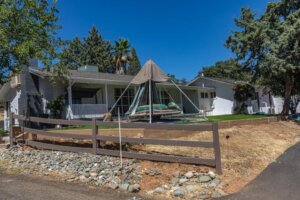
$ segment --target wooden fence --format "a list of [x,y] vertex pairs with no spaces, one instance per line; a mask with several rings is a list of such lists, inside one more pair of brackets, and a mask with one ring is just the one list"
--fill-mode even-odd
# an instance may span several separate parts
[[[64,138],[90,140],[92,141],[92,148],[84,147],[67,146],[47,143],[40,141],[25,139],[25,144],[38,148],[56,150],[62,151],[79,152],[91,153],[100,155],[119,156],[119,150],[114,150],[104,149],[99,147],[99,141],[110,141],[118,143],[120,137],[103,135],[99,134],[98,126],[118,126],[117,122],[106,122],[98,121],[94,118],[90,121],[53,119],[33,117],[27,117],[20,115],[15,115],[12,113],[10,117],[11,130],[10,132],[11,138],[10,142],[12,146],[15,142],[17,136],[14,135],[13,127],[15,119],[23,122],[23,133],[29,133],[42,136]],[[173,162],[204,165],[215,167],[218,174],[222,174],[221,163],[221,157],[219,140],[218,125],[217,123],[198,125],[161,124],[153,123],[155,124],[141,123],[121,123],[121,128],[145,128],[154,129],[177,130],[204,131],[211,131],[213,135],[213,141],[195,141],[173,140],[142,138],[122,137],[122,143],[137,144],[150,144],[157,145],[180,146],[192,147],[213,148],[214,150],[214,159],[206,159],[187,156],[164,155],[158,154],[150,154],[134,152],[122,151],[123,157],[145,160],[168,162]],[[25,126],[29,123],[49,124],[56,125],[76,125],[74,126],[83,125],[92,125],[92,131],[91,135],[53,132],[32,128]]]

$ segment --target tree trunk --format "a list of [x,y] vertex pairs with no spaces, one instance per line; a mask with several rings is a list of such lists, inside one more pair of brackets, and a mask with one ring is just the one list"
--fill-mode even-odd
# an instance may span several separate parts
[[284,100],[283,109],[281,113],[282,116],[285,116],[289,114],[290,103],[291,99],[292,92],[294,84],[294,76],[292,75],[287,75],[286,80],[285,87],[285,91]]

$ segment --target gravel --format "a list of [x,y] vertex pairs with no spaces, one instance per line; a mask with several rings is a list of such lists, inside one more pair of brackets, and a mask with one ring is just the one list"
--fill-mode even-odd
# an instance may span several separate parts
[[[12,148],[0,150],[0,160],[8,160],[7,168],[11,168],[22,169],[21,173],[28,174],[39,174],[43,176],[57,175],[67,182],[80,182],[100,187],[107,187],[116,190],[135,193],[141,191],[140,181],[144,175],[151,176],[155,179],[163,174],[156,167],[151,169],[145,170],[140,169],[135,160],[131,159],[124,159],[122,168],[121,168],[119,159],[115,157],[102,156],[84,153],[78,153],[54,151],[47,151],[32,149],[30,148],[23,150],[17,146]],[[170,195],[176,197],[192,199],[204,199],[223,196],[226,195],[222,189],[223,186],[219,177],[215,173],[211,171],[207,173],[198,173],[194,171],[185,172],[179,171],[173,174],[173,178],[162,184],[157,186],[152,190],[153,194],[166,195]]]
[[119,177],[121,174],[126,176],[126,181],[128,185],[124,190],[124,186],[119,188],[122,190],[132,192],[138,192],[140,189],[137,183],[140,180],[142,173],[137,165],[135,160],[124,160],[122,169],[120,166],[120,160],[115,157],[92,155],[94,154],[52,151],[46,151],[31,149],[22,150],[21,148],[13,147],[13,148],[2,150],[0,152],[0,159],[8,160],[11,167],[22,169],[22,173],[27,174],[33,173],[47,176],[51,173],[60,174],[66,182],[74,182],[78,181],[83,183],[87,183],[92,185],[108,187],[112,189],[118,189],[121,182]]

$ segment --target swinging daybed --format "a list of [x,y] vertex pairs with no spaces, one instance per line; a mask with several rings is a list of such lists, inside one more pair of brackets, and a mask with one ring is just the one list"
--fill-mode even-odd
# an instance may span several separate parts
[[183,114],[182,109],[177,105],[173,99],[167,105],[162,103],[161,99],[159,96],[157,88],[157,84],[162,84],[167,82],[171,82],[188,100],[199,112],[201,112],[199,109],[170,77],[167,76],[152,60],[148,60],[143,67],[139,72],[133,79],[126,88],[110,110],[110,113],[124,94],[131,85],[139,85],[138,89],[130,106],[128,111],[126,112],[126,116],[130,119],[142,118],[149,117],[149,123],[152,123],[152,119],[158,119],[163,116],[178,115]]

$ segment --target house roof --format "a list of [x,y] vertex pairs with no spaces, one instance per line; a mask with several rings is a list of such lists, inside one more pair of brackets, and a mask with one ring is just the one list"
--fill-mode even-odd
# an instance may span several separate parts
[[[127,75],[123,75],[108,73],[96,72],[98,73],[92,72],[85,72],[74,70],[69,70],[70,73],[68,78],[75,83],[75,82],[80,83],[108,83],[118,85],[126,85],[130,83],[132,81],[135,76]],[[30,73],[34,74],[41,77],[42,78],[48,77],[54,75],[50,72],[49,72],[42,68],[36,68],[30,67],[29,69]],[[201,88],[199,86],[179,85],[182,89],[197,89]],[[172,86],[173,86],[173,84],[168,82],[163,82],[165,83],[159,83],[159,85],[163,85],[167,87]],[[204,89],[213,90],[213,88],[208,88],[210,87],[202,88],[200,89]]]
[[123,83],[128,83],[135,77],[133,76],[127,75],[123,75],[108,73],[104,73],[100,72],[96,73],[92,72],[82,72],[74,70],[70,70],[70,73],[69,78],[72,80],[76,81],[82,80],[99,81]]
[[223,78],[217,78],[207,77],[199,75],[198,76],[188,83],[187,85],[191,85],[192,84],[200,78],[213,81],[218,82],[224,83],[227,84],[234,85],[238,83],[247,83],[249,82],[238,80],[229,79]]

